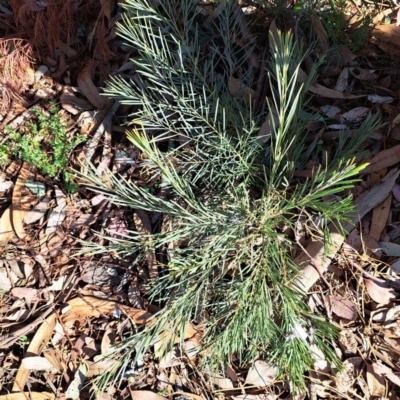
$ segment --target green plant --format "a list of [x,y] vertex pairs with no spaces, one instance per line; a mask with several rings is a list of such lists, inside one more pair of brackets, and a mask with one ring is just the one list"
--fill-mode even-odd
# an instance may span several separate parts
[[345,45],[354,51],[360,50],[364,45],[369,37],[372,27],[372,21],[371,14],[363,10],[363,14],[360,21],[356,25],[350,27],[349,22],[350,18],[347,14],[348,6],[348,2],[345,0],[330,0],[322,7],[320,2],[315,2],[313,8],[318,11],[322,24],[327,32],[327,36],[332,45],[332,46]]
[[72,176],[65,171],[71,151],[79,144],[86,140],[85,136],[75,136],[72,140],[67,137],[67,133],[66,122],[62,121],[58,114],[59,108],[53,105],[49,109],[49,116],[44,115],[37,107],[33,109],[35,114],[36,122],[26,122],[22,133],[7,126],[5,130],[8,135],[7,140],[0,147],[0,164],[8,163],[10,154],[18,157],[36,166],[42,173],[54,177],[62,173],[64,179],[66,188],[70,191],[76,191],[79,187],[71,181]]
[[314,235],[329,244],[330,238],[326,228],[328,221],[339,226],[352,213],[351,197],[345,195],[341,201],[325,202],[323,197],[350,189],[363,166],[357,166],[353,157],[368,134],[378,126],[374,117],[361,126],[358,135],[350,141],[341,136],[337,144],[337,151],[329,156],[327,164],[321,164],[310,181],[296,178],[295,172],[307,163],[307,152],[304,145],[305,123],[299,116],[307,101],[306,91],[315,78],[316,68],[302,84],[299,78],[299,68],[304,56],[298,51],[303,47],[289,35],[280,34],[271,47],[271,60],[267,70],[270,89],[269,112],[277,115],[277,121],[273,121],[268,144],[262,148],[256,139],[261,119],[245,101],[231,97],[228,82],[232,76],[239,76],[244,84],[251,85],[251,73],[244,73],[248,56],[254,49],[251,41],[244,46],[236,46],[241,30],[233,1],[229,1],[219,16],[210,22],[196,7],[197,1],[160,0],[155,3],[145,0],[128,0],[125,5],[126,13],[118,29],[129,45],[138,50],[141,57],[134,60],[141,86],[115,76],[106,92],[123,103],[140,106],[131,117],[135,127],[127,137],[148,158],[140,165],[152,181],[158,178],[164,197],[138,186],[132,181],[105,171],[104,176],[99,176],[94,166],[89,166],[85,177],[88,187],[117,205],[167,216],[168,228],[148,236],[134,231],[124,238],[103,237],[109,244],[85,243],[84,253],[97,254],[109,251],[122,257],[139,254],[136,262],[141,262],[149,249],[163,249],[168,261],[161,265],[168,272],[152,282],[149,300],[162,308],[152,322],[125,339],[108,356],[118,360],[116,365],[96,382],[103,388],[107,380],[121,378],[129,365],[157,345],[153,356],[158,358],[172,350],[172,333],[180,337],[178,345],[183,348],[184,332],[189,322],[197,321],[203,331],[203,350],[200,354],[202,364],[215,371],[232,362],[232,355],[242,367],[260,356],[277,365],[280,376],[288,375],[296,389],[304,387],[304,373],[313,366],[315,355],[303,334],[308,335],[331,363],[339,365],[329,344],[337,335],[337,329],[311,313],[304,301],[304,293],[293,284],[299,271],[290,254],[297,245],[288,232],[295,232],[299,221]]

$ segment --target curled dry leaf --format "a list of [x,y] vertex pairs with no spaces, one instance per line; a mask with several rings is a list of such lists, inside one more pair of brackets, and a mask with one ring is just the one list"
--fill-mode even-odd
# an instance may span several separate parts
[[393,147],[386,150],[381,151],[374,157],[372,159],[369,164],[362,172],[364,174],[368,174],[372,172],[377,172],[386,167],[389,167],[396,164],[400,162],[400,145],[398,145]]
[[79,87],[82,92],[86,97],[96,108],[101,109],[105,106],[105,98],[100,96],[99,92],[92,80],[91,74],[95,67],[94,61],[92,62],[78,74],[77,81]]
[[385,282],[379,283],[381,282],[376,282],[370,279],[364,279],[364,283],[368,293],[372,299],[374,301],[379,304],[387,304],[397,296],[394,290],[386,286]]
[[352,321],[356,320],[358,315],[357,308],[353,301],[339,297],[340,296],[330,295],[329,298],[330,303],[331,311],[339,317],[348,320]]

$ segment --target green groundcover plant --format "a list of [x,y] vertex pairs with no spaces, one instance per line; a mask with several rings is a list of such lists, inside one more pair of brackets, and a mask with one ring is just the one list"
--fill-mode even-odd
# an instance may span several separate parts
[[12,129],[7,125],[5,129],[7,136],[5,141],[0,147],[0,165],[6,165],[10,160],[10,156],[14,155],[23,160],[37,167],[40,172],[53,178],[59,175],[63,176],[65,186],[67,190],[73,192],[79,189],[78,185],[72,182],[72,175],[65,171],[71,151],[79,144],[87,140],[85,135],[76,136],[70,140],[67,136],[67,127],[58,114],[59,108],[53,104],[49,109],[49,115],[44,115],[39,108],[34,107],[35,120],[26,122],[22,132]]
[[136,361],[152,354],[155,344],[161,347],[152,357],[159,358],[172,349],[172,342],[161,338],[164,332],[172,332],[181,338],[179,346],[183,347],[185,325],[191,321],[202,329],[203,348],[199,355],[202,366],[215,373],[231,362],[244,367],[259,357],[276,366],[281,377],[288,375],[295,388],[304,387],[304,372],[312,368],[316,357],[310,346],[311,341],[321,350],[332,365],[339,365],[330,346],[337,334],[336,329],[319,317],[312,314],[305,301],[305,293],[294,284],[298,269],[291,256],[296,243],[286,232],[295,231],[298,221],[313,235],[329,245],[328,221],[340,228],[340,221],[345,221],[352,211],[351,197],[344,195],[341,200],[326,201],[325,196],[342,193],[352,187],[356,176],[364,168],[355,164],[354,156],[368,134],[378,126],[374,117],[360,127],[358,135],[347,141],[343,135],[336,143],[336,150],[322,163],[312,179],[297,179],[294,172],[304,168],[309,156],[304,141],[306,133],[304,115],[308,88],[315,78],[316,67],[305,81],[300,84],[299,69],[304,56],[299,50],[303,47],[289,35],[280,34],[272,44],[267,73],[270,94],[267,100],[267,109],[277,115],[265,145],[260,146],[257,136],[264,117],[252,111],[251,103],[232,97],[228,83],[231,77],[239,78],[245,86],[250,86],[253,78],[247,61],[255,46],[252,40],[245,42],[236,2],[230,0],[215,18],[209,18],[194,0],[126,0],[124,17],[117,29],[126,42],[140,53],[133,60],[136,66],[135,83],[114,76],[107,90],[108,95],[119,99],[122,103],[136,106],[131,118],[133,127],[128,139],[147,157],[140,166],[152,180],[158,179],[159,189],[150,191],[138,186],[132,181],[106,171],[101,177],[92,165],[85,176],[88,187],[103,194],[115,205],[159,214],[169,228],[147,235],[134,231],[121,238],[107,237],[106,246],[86,242],[83,252],[94,255],[109,251],[122,257],[137,256],[136,263],[143,262],[148,250],[163,252],[166,256],[159,266],[163,273],[150,284],[149,301],[161,308],[154,321],[126,337],[108,356],[118,360],[115,368],[101,377],[98,384],[123,377]]

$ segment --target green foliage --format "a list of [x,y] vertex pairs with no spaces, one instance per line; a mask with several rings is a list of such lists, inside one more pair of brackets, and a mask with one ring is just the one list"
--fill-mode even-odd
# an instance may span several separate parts
[[71,175],[64,171],[67,165],[69,156],[72,150],[79,144],[86,140],[86,136],[77,136],[70,140],[67,136],[67,132],[66,123],[62,121],[58,113],[59,109],[54,105],[49,108],[50,116],[44,116],[38,108],[33,109],[35,114],[36,122],[26,122],[22,133],[7,126],[5,130],[8,135],[7,139],[4,144],[0,146],[0,164],[8,163],[10,155],[16,156],[34,165],[44,174],[54,177],[63,173],[66,188],[70,191],[74,191],[78,190],[78,186],[71,181]]
[[[268,143],[263,147],[257,143],[257,133],[264,116],[255,115],[249,104],[231,97],[228,87],[229,78],[235,74],[247,85],[251,85],[251,75],[246,63],[254,45],[236,46],[241,30],[233,1],[229,1],[219,17],[209,23],[196,7],[197,1],[160,0],[155,3],[147,0],[126,0],[126,13],[118,29],[128,44],[139,51],[140,57],[132,60],[136,64],[137,82],[129,82],[116,76],[109,85],[108,94],[126,104],[139,106],[131,117],[135,127],[129,135],[131,142],[148,158],[140,165],[153,182],[157,178],[164,197],[108,171],[100,177],[94,166],[89,166],[85,178],[89,187],[119,206],[142,210],[164,216],[166,229],[148,236],[135,231],[122,238],[100,236],[106,244],[86,243],[83,252],[93,255],[109,252],[123,257],[137,255],[136,263],[142,263],[149,249],[163,251],[167,261],[161,266],[167,272],[151,283],[149,300],[161,308],[153,322],[129,336],[113,350],[111,355],[119,364],[96,382],[103,386],[107,380],[121,378],[130,364],[150,351],[156,343],[158,350],[152,355],[158,359],[171,350],[173,342],[160,339],[165,332],[178,334],[182,346],[186,324],[195,321],[203,330],[202,365],[214,370],[223,369],[233,356],[242,367],[261,357],[277,365],[280,376],[289,376],[296,390],[305,386],[304,373],[313,366],[315,356],[308,341],[297,332],[313,332],[313,341],[331,363],[339,365],[329,345],[338,332],[335,328],[312,314],[304,301],[304,293],[293,284],[299,271],[291,256],[296,245],[287,231],[295,232],[299,219],[308,231],[328,244],[330,240],[327,224],[332,221],[339,227],[352,213],[351,197],[342,194],[351,187],[363,166],[357,166],[353,157],[368,134],[378,126],[374,117],[361,126],[357,137],[349,141],[342,136],[337,144],[337,152],[330,155],[311,180],[297,179],[294,173],[307,163],[307,149],[304,144],[305,124],[300,115],[307,101],[306,91],[315,78],[316,68],[303,83],[298,83],[299,68],[304,56],[298,51],[303,47],[289,35],[278,35],[278,43],[273,43],[268,70],[270,91],[268,105],[269,113],[276,109],[277,119],[273,124]],[[340,193],[344,200],[326,203],[323,197]]]
[[360,7],[363,14],[361,20],[352,26],[349,25],[349,20],[351,16],[348,12],[350,2],[346,0],[329,0],[325,1],[315,0],[307,0],[297,1],[293,8],[287,6],[287,0],[259,0],[267,14],[274,18],[277,18],[281,24],[284,24],[285,14],[293,14],[298,15],[299,23],[306,35],[312,35],[316,40],[315,32],[310,31],[312,25],[312,18],[313,12],[317,12],[322,24],[326,31],[329,42],[332,48],[336,47],[340,45],[344,45],[355,51],[359,50],[363,47],[370,36],[372,27],[372,17],[374,14],[373,6],[367,11],[364,6]]
[[348,46],[351,50],[356,51],[361,49],[364,45],[369,37],[372,26],[372,21],[371,14],[364,11],[361,22],[359,23],[357,27],[350,27],[348,22],[350,17],[346,13],[348,6],[348,2],[345,0],[329,0],[328,4],[323,9],[319,10],[321,21],[327,33],[329,40],[333,46],[344,45]]

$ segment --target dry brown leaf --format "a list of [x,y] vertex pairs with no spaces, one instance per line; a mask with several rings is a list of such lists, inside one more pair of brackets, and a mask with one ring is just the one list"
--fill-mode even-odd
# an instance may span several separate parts
[[15,297],[21,299],[25,299],[26,303],[30,307],[32,302],[36,302],[40,301],[40,297],[37,289],[33,288],[25,287],[15,287],[11,290],[11,294]]
[[44,357],[37,356],[33,356],[31,357],[26,357],[22,359],[22,364],[24,368],[28,370],[41,371],[58,372],[56,368]]
[[[47,344],[50,338],[53,333],[56,323],[56,314],[51,314],[41,325],[35,334],[26,351],[26,354],[33,355],[40,355],[44,348]],[[29,376],[30,370],[25,368],[22,363],[21,363],[14,381],[12,391],[15,392],[19,391],[24,388],[26,382]]]
[[356,123],[360,122],[366,118],[370,110],[369,108],[365,107],[357,107],[353,109],[352,109],[345,113],[340,116],[339,121],[341,123],[345,123],[345,124],[350,122],[352,123]]
[[231,94],[233,96],[237,98],[242,99],[247,103],[251,101],[251,99],[255,97],[255,90],[252,89],[248,87],[239,79],[233,78],[232,75],[229,79],[228,83],[228,87]]
[[81,320],[85,321],[87,317],[92,317],[97,318],[104,314],[112,314],[116,311],[121,310],[134,320],[136,324],[144,324],[151,318],[151,314],[146,311],[140,309],[136,309],[116,302],[111,300],[105,300],[90,296],[85,296],[81,298],[75,298],[68,301],[70,308],[62,317],[64,322]]
[[[342,93],[315,83],[315,84],[311,85],[308,90],[313,93],[321,96],[324,97],[332,98],[337,99],[353,99],[367,96],[365,95],[355,95]],[[307,78],[307,76],[305,72],[300,68],[299,67],[299,71],[298,78],[299,82],[304,82]]]
[[378,77],[378,75],[369,70],[357,68],[355,67],[353,68],[349,68],[350,73],[355,77],[360,80],[367,81],[372,80],[376,80]]
[[392,44],[394,43],[384,42],[378,42],[377,44],[379,48],[392,57],[395,57],[400,56],[400,45]]
[[[62,355],[60,350],[59,349],[55,349],[49,348],[43,352],[43,354],[47,361],[59,372],[66,370],[67,368],[65,361],[62,359]],[[53,338],[54,340],[54,335]]]
[[93,109],[93,105],[87,100],[82,98],[78,98],[74,93],[65,89],[61,96],[60,100],[62,108],[74,115],[81,113],[87,110]]
[[30,224],[35,222],[39,220],[43,217],[47,210],[49,201],[50,200],[48,196],[46,195],[40,203],[39,203],[30,210],[27,213],[24,218],[24,223],[26,224]]
[[269,385],[276,380],[277,372],[277,368],[271,365],[267,362],[262,360],[257,360],[254,364],[249,370],[244,384],[248,385],[260,387],[264,387]]
[[347,64],[355,60],[358,57],[346,46],[342,45],[340,46],[336,46],[330,53],[330,57],[331,57],[334,64],[338,64],[342,65]]
[[5,243],[15,237],[15,233],[11,223],[11,210],[12,206],[10,205],[3,213],[0,219],[0,243]]
[[[105,372],[110,369],[117,364],[118,361],[105,358],[104,358],[93,361],[87,361],[88,366],[89,368],[87,373],[86,376],[88,379],[101,374]],[[97,355],[95,358],[96,359]]]
[[[335,86],[334,90],[338,92],[344,92],[346,89],[348,85],[349,72],[348,68],[343,68],[343,69],[338,78]],[[325,113],[327,116],[332,117],[337,114],[329,115]],[[323,106],[326,107],[334,107],[336,106]],[[336,107],[339,110],[338,113],[341,110]]]
[[386,225],[389,216],[392,197],[391,193],[384,201],[374,208],[372,216],[371,225],[370,229],[369,236],[378,242],[382,232]]
[[[142,210],[136,210],[133,215],[133,217],[137,231],[142,234],[146,235],[150,235],[152,232],[151,223],[147,213]],[[158,277],[158,269],[157,265],[156,256],[154,250],[146,250],[146,257],[150,278],[153,279]]]
[[227,378],[215,377],[211,379],[213,384],[217,386],[219,388],[225,390],[234,388],[233,382],[229,379]]
[[320,278],[320,274],[310,260],[308,254],[311,255],[318,265],[321,273],[325,272],[330,264],[332,259],[342,245],[344,238],[337,230],[334,226],[329,226],[329,229],[331,237],[331,245],[327,254],[326,252],[324,243],[317,241],[311,241],[306,247],[307,253],[303,252],[295,258],[295,262],[301,269],[301,270],[295,284],[303,290],[307,292],[315,283]]
[[86,363],[82,362],[79,367],[76,371],[73,379],[68,386],[68,387],[65,393],[65,397],[68,399],[77,400],[80,398],[80,393],[82,392],[82,388],[84,383],[85,382],[88,371],[88,367]]
[[379,398],[384,397],[386,390],[385,380],[381,375],[376,373],[374,370],[373,366],[370,362],[366,362],[367,366],[367,380],[369,392],[370,395],[374,397]]
[[396,8],[395,4],[398,4],[397,0],[393,0],[393,5],[392,5],[386,9],[384,9],[373,17],[372,20],[372,24],[376,24],[380,22],[384,21],[385,17],[396,12],[394,11],[399,9],[398,5]]
[[100,96],[99,92],[92,80],[91,74],[95,67],[94,60],[88,64],[89,65],[85,68],[78,74],[77,81],[79,87],[82,92],[86,97],[96,108],[101,109],[105,106],[105,98]]
[[32,174],[31,170],[32,166],[28,163],[24,162],[22,166],[12,194],[11,218],[11,222],[16,235],[21,239],[29,240],[30,239],[25,230],[23,223],[24,218],[30,208],[30,205],[22,201],[23,197],[22,192],[24,186],[27,180],[31,178]]
[[382,24],[384,25],[380,25],[376,26],[373,32],[374,36],[379,39],[383,41],[391,43],[395,45],[399,46],[400,42],[400,26],[396,26],[393,24]]
[[356,320],[358,315],[357,308],[353,301],[339,297],[340,296],[330,295],[329,298],[330,303],[331,311],[339,317],[345,319],[352,321]]
[[39,392],[34,392],[28,391],[30,392],[25,392],[15,393],[4,395],[0,395],[0,400],[28,400],[26,399],[33,400],[51,400],[55,399],[55,395],[51,393],[42,392],[38,393]]
[[109,328],[107,328],[103,335],[101,343],[101,354],[104,355],[107,353],[115,342],[116,334],[115,336],[115,331]]
[[380,259],[382,257],[383,253],[380,245],[375,239],[371,238],[368,234],[364,234],[362,237],[363,244],[365,249],[368,256],[372,256],[372,255],[376,258]]
[[364,281],[367,291],[372,300],[379,304],[387,304],[396,297],[396,293],[393,289],[386,286],[384,281],[381,283],[373,281],[374,280],[364,278]]
[[153,392],[144,390],[142,391],[134,391],[130,390],[130,392],[132,400],[166,400],[168,399],[164,397],[157,394]]
[[356,215],[353,219],[353,224],[347,224],[344,228],[348,231],[352,229],[353,225],[363,218],[368,212],[374,208],[384,200],[391,192],[394,186],[396,181],[400,174],[400,170],[394,169],[389,171],[386,176],[382,179],[381,183],[377,184],[368,191],[365,192],[356,199]]
[[314,10],[312,17],[312,22],[313,26],[318,38],[318,42],[321,49],[324,54],[328,49],[329,47],[327,39],[327,33],[323,26],[317,13]]
[[[386,198],[391,191],[400,173],[400,171],[394,169],[389,172],[382,181],[382,183],[376,185],[367,192],[357,198],[355,202],[355,214],[351,222],[343,224],[344,231],[351,231],[356,223],[372,209]],[[307,253],[313,257],[317,262],[321,272],[324,273],[330,264],[332,259],[343,243],[344,238],[334,226],[328,226],[333,241],[327,254],[324,242],[312,241],[306,246]],[[321,276],[314,266],[309,257],[306,253],[302,252],[295,260],[296,263],[302,270],[294,284],[306,291],[308,291]]]
[[362,174],[368,174],[372,172],[377,172],[386,167],[389,167],[396,164],[400,162],[400,145],[398,145],[387,149],[380,152],[374,157],[372,159],[367,167],[363,171],[362,169]]
[[353,386],[354,380],[356,377],[360,375],[363,367],[364,362],[363,358],[359,357],[351,357],[343,362],[344,369],[335,377],[337,389],[338,389],[339,393],[347,393],[349,389]]
[[387,168],[383,168],[383,169],[375,173],[373,173],[369,174],[370,186],[371,187],[372,187],[381,181],[383,177],[387,174]]
[[378,363],[372,363],[372,368],[375,374],[379,376],[384,376],[393,383],[399,387],[400,387],[400,378],[396,375],[394,373],[390,368],[382,364]]

